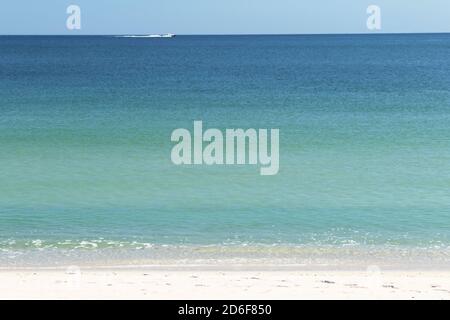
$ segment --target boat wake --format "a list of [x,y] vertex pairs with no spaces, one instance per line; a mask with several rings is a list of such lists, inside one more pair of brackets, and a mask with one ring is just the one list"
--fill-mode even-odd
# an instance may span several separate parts
[[149,35],[123,35],[117,36],[115,37],[124,38],[172,38],[176,36],[173,34],[151,34]]

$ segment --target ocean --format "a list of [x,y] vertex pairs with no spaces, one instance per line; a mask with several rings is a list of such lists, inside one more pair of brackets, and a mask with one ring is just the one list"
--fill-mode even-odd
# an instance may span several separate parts
[[[221,260],[296,263],[338,263],[352,259],[398,259],[449,262],[450,252],[450,34],[433,34],[379,35],[192,36],[180,36],[170,39],[121,38],[110,36],[0,36],[0,266],[90,264],[211,262]],[[176,166],[171,161],[171,132],[178,128],[192,129],[194,120],[202,120],[205,128],[277,128],[280,133],[280,169],[276,176],[260,176],[258,166]]]

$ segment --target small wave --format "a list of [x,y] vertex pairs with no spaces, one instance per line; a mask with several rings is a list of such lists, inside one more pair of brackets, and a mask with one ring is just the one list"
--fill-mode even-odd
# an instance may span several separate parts
[[200,245],[188,244],[159,244],[137,241],[123,241],[107,239],[64,240],[57,242],[51,242],[38,239],[22,242],[0,241],[0,266],[11,266],[38,265],[42,266],[75,265],[163,265],[163,264],[180,266],[198,264],[202,265],[219,264],[230,264],[293,265],[317,266],[368,265],[374,264],[379,265],[447,265],[450,261],[450,246],[433,246],[416,247],[385,245],[358,245],[351,242],[347,245],[310,245],[288,244],[255,244],[245,243],[229,245],[219,244]]

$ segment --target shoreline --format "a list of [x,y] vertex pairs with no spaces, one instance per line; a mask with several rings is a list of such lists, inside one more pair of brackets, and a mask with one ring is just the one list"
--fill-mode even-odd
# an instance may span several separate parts
[[361,270],[373,265],[389,270],[448,270],[450,265],[450,246],[434,247],[380,246],[313,246],[305,245],[299,246],[279,245],[267,246],[263,245],[245,246],[234,245],[228,246],[211,245],[207,246],[186,245],[184,246],[156,246],[137,248],[53,248],[41,247],[24,249],[6,248],[0,249],[0,270],[16,268],[27,269],[37,269],[62,268],[75,265],[85,268],[97,267],[102,268],[138,268],[143,267],[181,270],[187,268],[219,269],[223,266],[244,269],[257,269],[276,270],[280,268],[298,270]]
[[222,269],[212,270],[199,269],[185,270],[157,270],[142,266],[138,268],[78,268],[58,269],[0,270],[0,299],[173,299],[231,299],[235,300],[250,299],[450,299],[450,268],[446,271],[411,271],[390,271],[373,268],[364,271],[328,271],[318,270],[314,271],[296,270],[234,270],[222,265]]
[[0,299],[97,299],[212,300],[319,299],[450,299],[450,248],[358,247],[213,247],[156,247],[138,250],[97,249],[69,250],[34,249],[21,254],[10,252],[0,260]]
[[237,272],[235,271],[251,272],[255,271],[262,272],[362,272],[375,269],[384,272],[402,272],[406,273],[411,272],[448,272],[450,275],[450,265],[438,264],[440,265],[411,265],[407,264],[385,265],[379,263],[339,265],[317,264],[293,264],[274,263],[270,264],[264,263],[228,263],[222,262],[198,263],[189,263],[151,264],[142,263],[130,264],[72,264],[50,265],[27,265],[5,266],[0,265],[0,272],[12,272],[45,271],[57,272],[66,271],[73,268],[81,270],[90,271],[117,270],[136,271],[136,272],[144,270],[153,271],[183,272],[196,271],[205,272],[224,271]]

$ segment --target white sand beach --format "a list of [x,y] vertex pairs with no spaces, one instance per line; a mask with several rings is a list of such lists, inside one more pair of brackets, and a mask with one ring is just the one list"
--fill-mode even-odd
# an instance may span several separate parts
[[0,271],[0,299],[450,299],[450,271],[380,271],[376,270],[362,271],[297,271],[293,269],[285,271],[264,270],[238,271],[227,269],[205,270],[200,268],[189,270],[164,270],[142,267],[138,268],[85,268],[81,269],[71,268],[66,269],[6,270]]

